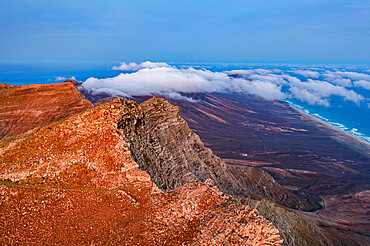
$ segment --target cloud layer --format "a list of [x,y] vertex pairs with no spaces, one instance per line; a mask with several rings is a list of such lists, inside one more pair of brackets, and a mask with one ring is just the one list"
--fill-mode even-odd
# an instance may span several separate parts
[[250,81],[242,78],[232,78],[225,73],[217,72],[212,72],[208,70],[198,70],[191,67],[179,69],[168,65],[150,63],[153,68],[148,68],[145,64],[131,65],[131,70],[136,70],[140,67],[146,67],[132,73],[122,73],[115,77],[103,79],[91,78],[87,79],[83,84],[85,88],[96,92],[105,88],[113,89],[122,92],[131,96],[138,96],[158,94],[166,95],[170,95],[175,92],[189,93],[198,92],[217,92],[232,93],[236,92],[245,93],[256,95],[268,100],[279,99],[283,99],[287,97],[281,90],[281,86],[262,80],[254,80]]
[[115,66],[111,69],[113,70],[126,71],[136,71],[142,69],[150,69],[162,67],[170,67],[167,63],[161,62],[153,62],[148,61],[138,64],[134,62],[129,63],[125,63],[125,62],[120,63],[120,66]]
[[[57,76],[52,79],[47,80],[50,81],[55,81],[59,82],[60,81],[65,81],[65,80],[69,79],[63,76]],[[71,76],[73,77],[68,78],[71,79],[75,80],[76,79],[75,76]]]
[[[279,69],[261,69],[235,70],[220,72],[214,72],[204,69],[194,69],[193,67],[179,68],[162,62],[156,63],[147,61],[139,64],[135,63],[122,63],[118,66],[113,67],[114,70],[126,71],[115,77],[100,79],[91,77],[83,83],[84,87],[96,93],[106,92],[115,95],[128,97],[132,96],[155,95],[165,95],[176,99],[183,98],[180,93],[214,92],[229,93],[244,93],[258,96],[265,99],[270,100],[293,98],[312,104],[330,106],[330,100],[333,95],[342,98],[342,100],[351,101],[357,104],[370,100],[353,90],[355,88],[360,88],[370,90],[370,75],[356,72],[320,70],[313,72],[313,68],[309,69],[294,69],[285,72]],[[187,100],[193,100],[189,98],[184,98]]]

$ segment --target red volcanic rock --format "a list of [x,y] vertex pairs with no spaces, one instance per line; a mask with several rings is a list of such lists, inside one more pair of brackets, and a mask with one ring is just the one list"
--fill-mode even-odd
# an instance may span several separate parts
[[[0,235],[0,244],[28,244],[69,245],[92,244],[105,245],[110,244],[133,245],[279,245],[282,241],[276,229],[249,207],[236,202],[230,197],[223,195],[210,181],[189,183],[168,192],[161,191],[146,172],[139,169],[138,164],[134,161],[118,126],[123,116],[129,114],[126,101],[118,99],[60,122],[10,138],[6,138],[0,141]],[[126,123],[130,124],[130,119],[126,117]]]
[[13,86],[4,84],[0,84],[0,138],[8,137],[23,133],[34,128],[44,126],[51,123],[65,119],[71,116],[82,112],[93,107],[93,105],[87,100],[83,100],[83,95],[70,83],[62,83],[58,84],[38,85]]

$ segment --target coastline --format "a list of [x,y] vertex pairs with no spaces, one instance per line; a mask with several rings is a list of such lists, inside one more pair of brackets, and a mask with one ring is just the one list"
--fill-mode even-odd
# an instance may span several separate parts
[[325,117],[322,116],[317,113],[312,113],[308,110],[301,106],[293,103],[287,100],[283,101],[289,104],[288,105],[295,109],[298,112],[304,116],[310,116],[311,119],[315,119],[315,121],[319,122],[326,125],[326,126],[330,126],[331,129],[334,129],[347,136],[349,136],[353,139],[360,142],[361,143],[367,145],[370,149],[370,137],[360,132],[358,132],[358,129],[345,126],[345,125],[340,123],[331,121]]

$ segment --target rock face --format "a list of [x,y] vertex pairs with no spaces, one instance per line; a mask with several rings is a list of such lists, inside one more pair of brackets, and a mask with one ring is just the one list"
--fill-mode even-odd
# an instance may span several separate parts
[[126,101],[127,113],[123,115],[118,127],[123,130],[123,135],[134,158],[141,168],[149,173],[155,183],[164,191],[175,189],[189,182],[202,181],[209,179],[213,180],[219,189],[227,194],[244,197],[260,198],[264,197],[285,206],[297,209],[305,209],[310,206],[304,203],[277,183],[266,171],[244,166],[228,166],[219,158],[212,154],[211,150],[205,147],[198,136],[190,130],[186,122],[179,115],[179,108],[172,105],[167,101],[158,97],[154,97],[138,106],[134,101]]
[[[158,102],[167,103],[157,98],[140,107],[133,102],[118,99],[62,121],[10,138],[5,138],[0,141],[0,222],[1,244],[83,244],[162,245],[279,245],[282,241],[277,231],[268,221],[257,215],[255,210],[236,201],[231,197],[224,195],[213,185],[213,181],[209,179],[204,182],[183,183],[187,181],[198,181],[197,175],[186,177],[179,182],[170,179],[171,171],[162,180],[158,174],[152,176],[156,183],[165,184],[167,190],[172,187],[177,189],[167,192],[161,191],[151,179],[148,173],[139,169],[139,165],[132,159],[130,151],[126,146],[131,146],[144,136],[139,134],[137,125],[150,123],[149,119],[155,120],[154,116],[163,117],[152,110]],[[191,135],[181,141],[198,143],[200,147],[197,150],[208,159],[213,159],[212,154],[205,150],[197,137],[190,134],[185,127],[184,133]],[[171,148],[173,135],[167,135],[167,145],[158,146],[154,148]],[[150,124],[155,127],[163,127],[164,122],[158,119]],[[213,169],[203,167],[196,170],[205,175]],[[172,124],[183,127],[183,121],[176,122],[174,118],[168,117]],[[151,118],[144,117],[151,111]],[[215,170],[211,177],[219,173]],[[158,105],[159,113],[163,109]],[[128,126],[134,127],[131,132]]]
[[38,85],[12,86],[13,85],[0,84],[0,139],[17,135],[37,127],[41,127],[51,123],[65,119],[71,116],[82,112],[93,107],[93,106],[88,100],[84,100],[82,94],[70,83],[62,83],[60,84]]

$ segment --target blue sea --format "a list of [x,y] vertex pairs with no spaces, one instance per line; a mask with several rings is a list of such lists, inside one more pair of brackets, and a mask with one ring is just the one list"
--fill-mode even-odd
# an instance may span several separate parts
[[[284,99],[293,106],[329,124],[353,135],[365,142],[370,143],[370,88],[367,88],[368,82],[370,85],[370,66],[360,65],[336,65],[288,64],[218,63],[187,63],[181,62],[175,63],[167,63],[179,69],[189,67],[217,72],[236,70],[256,71],[252,73],[261,75],[278,76],[290,75],[304,82],[322,81],[323,83],[328,81],[335,86],[336,95],[328,96],[324,93],[332,93],[325,91],[320,92],[331,105],[327,105],[311,103],[309,99],[303,101],[301,97],[290,96]],[[24,62],[0,63],[0,83],[16,85],[39,84],[45,84],[61,82],[69,78],[74,78],[79,81],[84,81],[91,77],[102,79],[114,77],[125,71],[113,70],[112,67],[119,65],[118,61],[83,61],[79,62],[36,62],[28,63]],[[349,98],[341,95],[341,93],[346,93],[351,91],[362,98],[359,102],[355,102]],[[290,93],[289,88],[282,84],[282,92]],[[309,77],[306,73],[301,71],[308,71],[312,73],[314,77]]]

